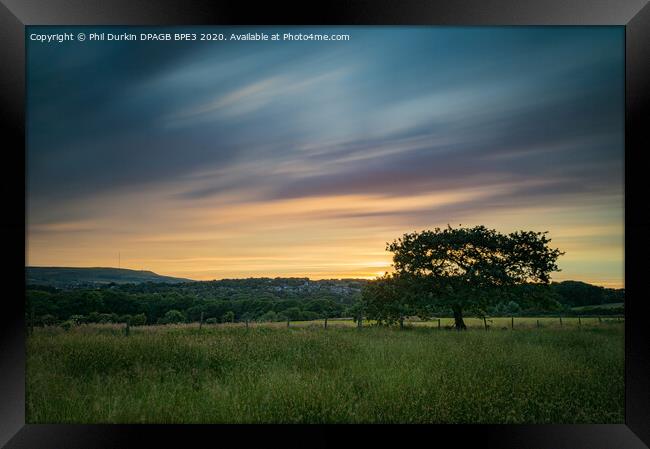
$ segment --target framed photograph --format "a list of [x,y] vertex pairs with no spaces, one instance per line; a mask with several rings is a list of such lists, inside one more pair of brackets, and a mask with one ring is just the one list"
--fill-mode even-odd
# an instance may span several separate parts
[[650,10],[646,2],[453,2],[353,2],[295,6],[197,2],[4,1],[0,8],[3,124],[6,260],[0,358],[0,445],[8,448],[172,446],[237,441],[237,445],[396,445],[415,439],[471,447],[528,448],[645,448],[650,444],[650,390],[645,277],[650,226],[644,158],[647,141]]

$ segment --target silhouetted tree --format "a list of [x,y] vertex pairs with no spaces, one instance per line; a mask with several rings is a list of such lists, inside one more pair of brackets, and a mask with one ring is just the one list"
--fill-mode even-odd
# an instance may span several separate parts
[[409,233],[387,245],[387,250],[393,252],[393,265],[400,282],[407,285],[409,297],[418,299],[413,304],[416,308],[425,309],[427,305],[446,306],[453,311],[456,329],[466,329],[462,314],[466,310],[486,311],[488,305],[494,305],[502,300],[500,295],[517,286],[535,284],[549,284],[549,273],[559,270],[555,262],[562,252],[548,247],[550,241],[544,232],[521,231],[505,234],[480,226],[468,228],[448,228]]

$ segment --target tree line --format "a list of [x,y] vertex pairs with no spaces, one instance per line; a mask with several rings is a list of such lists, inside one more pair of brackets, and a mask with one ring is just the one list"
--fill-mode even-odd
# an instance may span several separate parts
[[305,278],[253,278],[168,284],[164,283],[110,284],[98,287],[62,289],[44,286],[27,286],[26,322],[37,324],[128,322],[133,325],[196,322],[203,318],[208,323],[243,321],[291,321],[349,317],[374,320],[381,324],[397,324],[409,317],[429,318],[453,315],[457,329],[466,328],[462,317],[468,314],[484,316],[555,313],[571,313],[571,307],[624,302],[624,290],[607,289],[576,281],[550,283],[550,273],[557,270],[556,259],[564,253],[550,247],[546,233],[526,231],[505,234],[480,226],[469,228],[444,228],[407,234],[387,245],[387,250],[392,252],[394,272],[370,281],[355,279],[311,281]]
[[[338,294],[322,292],[301,292],[295,293],[259,291],[242,286],[234,291],[213,296],[198,293],[187,286],[182,287],[171,284],[151,285],[128,284],[107,286],[101,288],[60,290],[47,287],[32,286],[27,289],[26,317],[37,325],[55,324],[68,320],[78,323],[92,323],[129,322],[134,325],[145,324],[161,324],[177,322],[197,322],[202,316],[210,322],[226,322],[252,320],[265,321],[307,320],[345,316],[347,310],[360,296],[359,290]],[[206,289],[202,282],[195,282],[198,291]]]

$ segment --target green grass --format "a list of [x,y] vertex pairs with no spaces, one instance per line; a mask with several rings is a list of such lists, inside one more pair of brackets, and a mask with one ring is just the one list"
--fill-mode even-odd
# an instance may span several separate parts
[[133,327],[127,338],[118,325],[79,326],[66,332],[58,328],[37,329],[27,342],[27,423],[463,423],[624,423],[624,358],[623,325],[615,322],[560,328],[551,325],[503,331],[498,327],[486,332],[478,328],[463,332],[440,330],[420,323],[404,330],[370,327],[359,330],[331,320],[329,329],[306,325],[251,326],[248,330],[241,325],[204,326],[200,332],[195,325]]

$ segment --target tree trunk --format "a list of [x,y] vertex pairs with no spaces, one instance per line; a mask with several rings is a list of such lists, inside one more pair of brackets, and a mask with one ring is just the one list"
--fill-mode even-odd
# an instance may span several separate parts
[[456,305],[452,307],[452,308],[454,315],[455,324],[456,330],[466,330],[466,326],[463,320],[462,312],[462,308],[460,306]]

